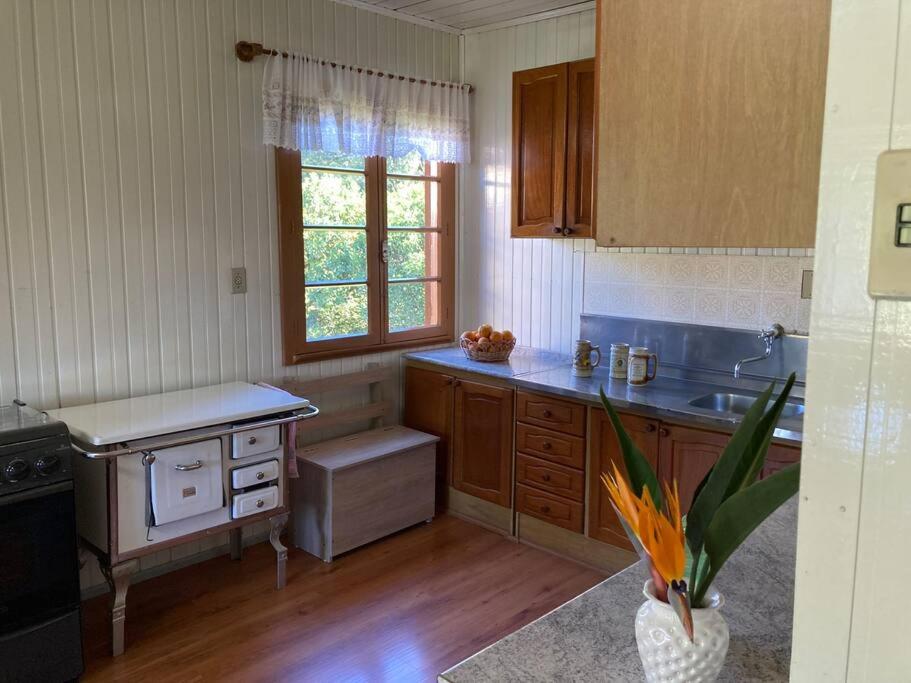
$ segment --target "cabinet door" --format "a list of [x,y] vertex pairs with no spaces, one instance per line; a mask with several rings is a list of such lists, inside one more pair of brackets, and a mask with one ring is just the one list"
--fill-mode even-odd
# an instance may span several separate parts
[[793,463],[799,462],[801,453],[801,448],[785,446],[777,444],[772,444],[769,449],[763,468],[759,478],[764,478]]
[[669,484],[676,479],[680,496],[681,512],[685,515],[692,503],[697,487],[720,456],[730,439],[731,434],[695,429],[674,425],[662,425],[660,429],[659,477]]
[[591,237],[593,233],[592,213],[593,209],[593,172],[595,79],[594,58],[569,63],[568,68],[568,115],[566,190],[566,226],[572,237]]
[[511,499],[511,478],[513,411],[513,390],[456,379],[454,397],[455,405],[454,418],[452,469],[452,486],[457,490],[509,508]]
[[444,508],[447,502],[448,484],[450,477],[449,450],[451,441],[453,408],[453,377],[445,374],[413,367],[406,367],[404,375],[404,391],[403,424],[408,427],[440,437],[437,445],[436,468],[436,504],[438,509]]
[[815,236],[831,0],[681,0],[658,2],[624,0],[598,3],[598,106],[596,168],[596,240],[601,246],[744,247],[812,247]]
[[564,226],[564,193],[565,189],[567,65],[561,64],[513,73],[512,218],[512,237],[536,237],[560,235]]
[[[601,473],[609,473],[613,471],[612,463],[616,463],[621,472],[626,476],[626,470],[615,431],[606,413],[600,409],[592,409],[591,414],[591,469],[589,475],[588,536],[622,548],[633,549],[622,527],[610,502],[609,496],[600,479]],[[658,422],[634,415],[621,414],[621,421],[634,442],[657,471],[659,448]]]

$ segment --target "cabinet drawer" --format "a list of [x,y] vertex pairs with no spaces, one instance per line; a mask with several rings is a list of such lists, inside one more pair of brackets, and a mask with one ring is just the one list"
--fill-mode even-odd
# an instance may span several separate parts
[[517,422],[516,429],[516,450],[560,464],[582,470],[585,462],[585,443],[582,438],[570,436],[538,427]]
[[581,437],[585,435],[585,406],[567,401],[519,391],[517,395],[517,420],[544,427],[565,433]]
[[276,425],[237,433],[232,437],[232,448],[231,459],[238,459],[273,451],[279,448],[280,442],[280,427]]
[[521,485],[516,485],[516,507],[517,511],[540,519],[575,532],[581,533],[583,529],[583,504],[579,503]]
[[583,472],[519,453],[516,460],[516,476],[517,482],[538,488],[580,502],[584,501],[584,484],[585,478]]
[[277,486],[271,486],[266,488],[256,490],[236,495],[232,498],[232,518],[236,519],[252,515],[279,507],[279,490]]
[[233,469],[231,472],[232,484],[232,488],[239,489],[276,480],[279,475],[279,461],[274,459],[252,465]]

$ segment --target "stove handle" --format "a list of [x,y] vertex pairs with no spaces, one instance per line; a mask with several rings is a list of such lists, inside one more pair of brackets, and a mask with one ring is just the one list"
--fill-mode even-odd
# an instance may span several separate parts
[[197,460],[192,464],[188,465],[182,464],[176,464],[174,467],[175,470],[183,472],[197,470],[203,467],[203,463],[199,460]]

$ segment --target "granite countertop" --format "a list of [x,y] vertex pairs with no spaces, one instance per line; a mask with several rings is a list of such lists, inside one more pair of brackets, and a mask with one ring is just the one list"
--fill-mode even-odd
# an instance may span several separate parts
[[[644,678],[636,645],[633,625],[636,612],[644,600],[642,589],[648,573],[639,562],[438,676],[442,683],[462,683],[483,681],[512,682],[636,681]],[[715,582],[726,599],[722,611],[730,629],[730,647],[719,681],[784,681],[788,680],[791,642],[796,543],[797,500],[796,496],[768,518],[729,559]]]
[[[756,383],[725,381],[707,381],[704,374],[698,379],[687,379],[659,374],[658,378],[642,387],[631,387],[624,381],[611,379],[607,367],[596,368],[591,378],[574,377],[571,371],[572,358],[567,355],[526,347],[516,347],[508,361],[501,363],[485,363],[468,360],[458,346],[404,354],[405,358],[481,375],[505,379],[518,387],[541,393],[548,393],[595,404],[599,404],[599,389],[602,385],[607,396],[617,408],[625,408],[662,418],[676,419],[709,427],[733,430],[742,418],[738,415],[697,408],[688,403],[692,399],[712,393],[729,391],[758,395]],[[780,420],[774,435],[777,440],[797,444],[802,442],[803,423],[801,418]]]

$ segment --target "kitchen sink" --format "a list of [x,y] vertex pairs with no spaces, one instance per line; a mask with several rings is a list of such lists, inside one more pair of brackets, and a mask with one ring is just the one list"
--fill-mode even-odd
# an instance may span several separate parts
[[[757,397],[753,396],[731,393],[718,392],[702,396],[689,401],[689,405],[722,413],[745,414]],[[804,404],[788,401],[784,405],[781,414],[781,419],[789,419],[801,417],[804,413]],[[771,407],[772,401],[767,406]]]

